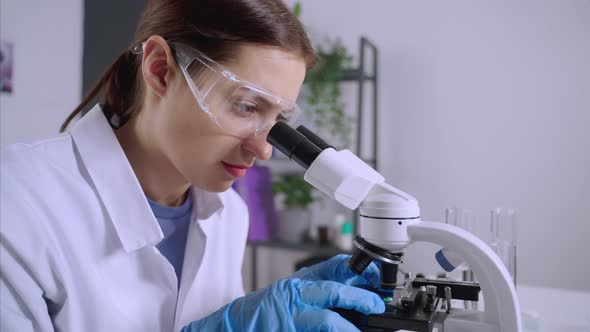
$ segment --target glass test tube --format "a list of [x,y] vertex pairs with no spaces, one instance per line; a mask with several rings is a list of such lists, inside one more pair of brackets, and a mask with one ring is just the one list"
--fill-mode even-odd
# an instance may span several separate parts
[[516,287],[517,273],[517,227],[516,211],[512,209],[495,208],[491,212],[490,228],[491,234],[491,241],[490,246],[493,250],[500,258],[506,267],[512,278]]

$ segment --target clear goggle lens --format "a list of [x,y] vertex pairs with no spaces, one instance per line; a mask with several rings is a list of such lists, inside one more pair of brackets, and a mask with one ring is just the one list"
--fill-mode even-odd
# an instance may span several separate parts
[[278,121],[283,121],[293,125],[301,112],[296,104],[281,97],[276,96],[253,84],[240,79],[232,73],[226,70],[220,65],[194,49],[181,44],[173,44],[177,53],[177,59],[192,92],[202,109],[220,126],[232,134],[241,137],[256,135],[269,129]]

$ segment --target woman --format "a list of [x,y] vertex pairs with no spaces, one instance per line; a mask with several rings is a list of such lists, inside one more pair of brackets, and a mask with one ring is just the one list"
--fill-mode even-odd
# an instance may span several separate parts
[[151,1],[139,22],[134,41],[107,70],[91,92],[65,122],[62,131],[97,98],[99,102],[61,137],[30,144],[18,144],[2,152],[1,195],[1,257],[2,331],[179,331],[217,330],[280,331],[326,330],[355,331],[354,326],[328,308],[337,307],[355,309],[368,314],[384,312],[383,302],[377,295],[352,285],[378,282],[378,270],[372,265],[363,276],[354,276],[347,266],[347,256],[337,256],[244,297],[241,270],[248,224],[246,206],[230,187],[234,180],[244,175],[255,159],[268,159],[272,149],[266,141],[268,130],[278,121],[293,121],[299,112],[295,104],[307,67],[313,64],[314,53],[300,23],[279,0],[207,1]]

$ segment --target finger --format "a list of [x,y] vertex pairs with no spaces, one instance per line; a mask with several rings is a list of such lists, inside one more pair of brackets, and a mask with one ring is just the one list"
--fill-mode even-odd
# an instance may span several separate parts
[[341,262],[347,262],[351,255],[339,254],[327,260],[299,270],[295,272],[291,277],[308,280],[332,280],[336,274],[335,271],[338,269]]
[[359,286],[365,285],[369,285],[375,288],[379,288],[380,284],[380,273],[379,269],[375,263],[369,264],[365,270],[359,275],[354,274],[350,268],[347,261],[339,267],[340,271],[336,271],[336,276],[341,276],[333,281],[338,281],[348,285]]
[[348,285],[359,286],[369,285],[374,288],[378,288],[380,284],[380,270],[374,262],[368,265],[366,269],[359,275],[356,274],[350,269],[349,262],[351,255],[338,255],[332,258],[328,261],[333,263],[334,268],[329,272],[332,276],[320,280],[330,280],[340,282]]
[[297,314],[293,319],[296,330],[302,332],[330,332],[334,331],[353,332],[361,332],[355,326],[337,313],[327,309],[319,310],[309,306],[305,307],[301,313]]
[[337,282],[329,281],[316,281],[316,282],[301,280],[300,285],[300,294],[302,303],[325,309],[336,307],[355,310],[365,314],[378,314],[385,312],[385,305],[383,301],[377,294],[357,287],[345,285]]
[[323,262],[301,269],[293,274],[292,277],[295,278],[314,281],[323,280],[329,280],[355,286],[363,286],[367,285],[372,287],[378,289],[380,285],[380,274],[378,266],[373,262],[359,275],[355,274],[349,267],[349,261],[352,255],[343,254],[339,254]]

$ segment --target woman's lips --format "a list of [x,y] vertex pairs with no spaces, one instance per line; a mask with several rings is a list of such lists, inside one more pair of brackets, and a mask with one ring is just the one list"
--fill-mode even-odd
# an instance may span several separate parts
[[246,173],[248,166],[236,165],[229,164],[224,162],[222,162],[223,166],[226,171],[227,172],[234,177],[237,178],[243,177]]

